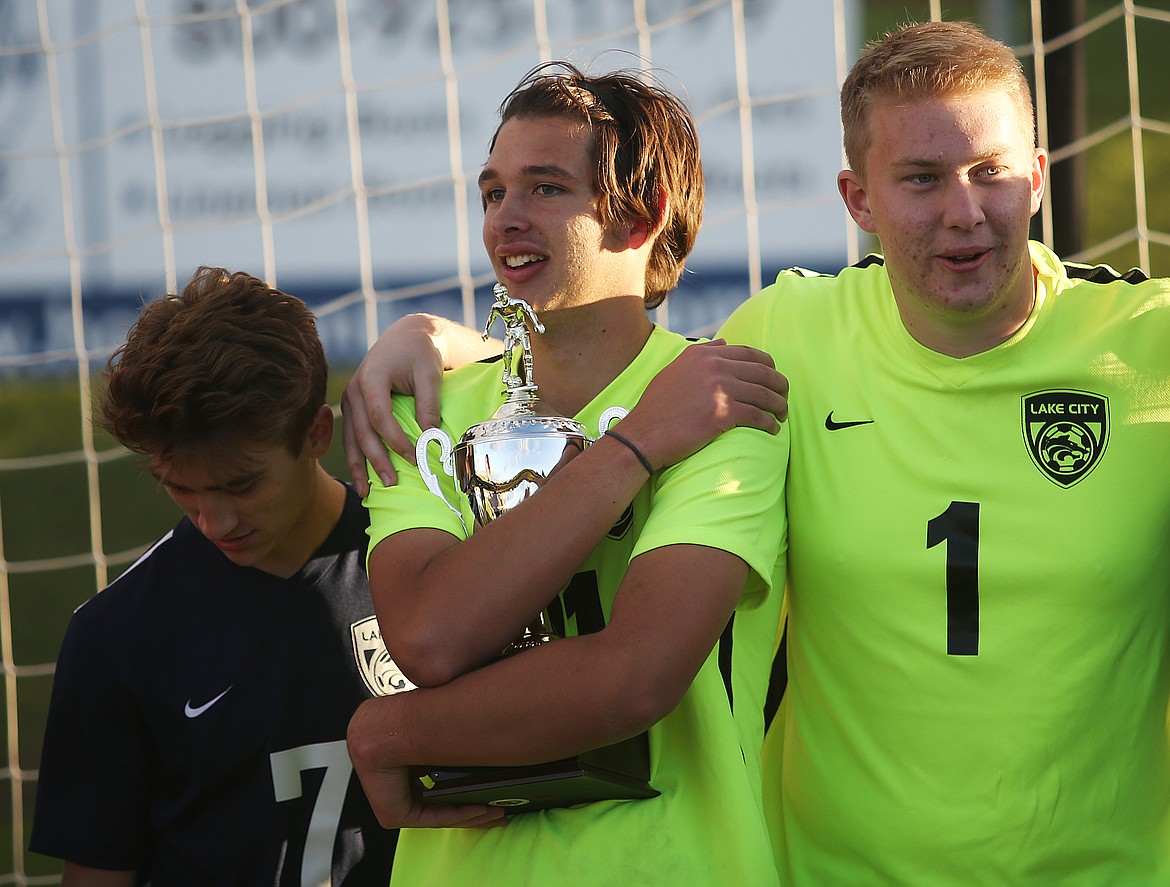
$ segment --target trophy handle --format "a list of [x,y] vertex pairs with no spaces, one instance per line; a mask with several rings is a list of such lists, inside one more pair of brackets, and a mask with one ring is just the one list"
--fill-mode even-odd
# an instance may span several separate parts
[[417,440],[415,450],[417,466],[429,491],[443,501],[453,513],[457,514],[466,534],[466,528],[461,511],[451,504],[445,497],[440,487],[437,475],[431,470],[428,458],[428,446],[434,440],[440,444],[440,458],[444,472],[449,476],[454,477],[454,470],[452,446],[449,436],[439,428],[430,428],[423,432]]
[[602,436],[610,427],[614,421],[625,417],[630,412],[626,408],[619,406],[612,406],[604,411],[599,418],[598,427],[598,437]]

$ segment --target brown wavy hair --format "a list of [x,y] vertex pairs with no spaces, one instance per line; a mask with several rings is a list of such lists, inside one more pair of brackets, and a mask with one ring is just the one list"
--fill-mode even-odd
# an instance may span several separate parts
[[298,456],[314,417],[326,401],[327,363],[312,313],[302,301],[277,290],[249,274],[201,266],[180,294],[167,295],[146,304],[124,343],[111,358],[105,372],[106,383],[97,422],[129,450],[162,461],[196,453],[204,457],[230,459],[240,446],[266,446],[281,442]]
[[[587,124],[594,135],[595,187],[602,224],[610,225],[639,218],[659,230],[650,255],[646,275],[646,308],[657,307],[677,285],[702,222],[704,197],[703,178],[696,124],[688,108],[677,96],[644,75],[625,70],[590,76],[566,61],[548,62],[530,70],[500,106],[501,126],[512,118],[562,117]],[[665,213],[660,212],[660,194],[666,197]],[[490,140],[489,151],[494,147],[499,128]]]

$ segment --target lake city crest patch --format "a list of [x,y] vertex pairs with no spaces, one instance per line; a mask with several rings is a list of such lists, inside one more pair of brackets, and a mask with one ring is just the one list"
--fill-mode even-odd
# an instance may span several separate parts
[[1022,421],[1024,438],[1034,464],[1054,483],[1066,488],[1073,486],[1086,477],[1098,464],[1107,446],[1110,428],[1108,399],[1101,395],[1077,390],[1051,389],[1028,394],[1022,398]]
[[351,625],[351,635],[353,643],[353,649],[358,668],[368,688],[375,696],[385,696],[416,689],[415,685],[404,675],[390,656],[382,639],[376,617],[371,616]]

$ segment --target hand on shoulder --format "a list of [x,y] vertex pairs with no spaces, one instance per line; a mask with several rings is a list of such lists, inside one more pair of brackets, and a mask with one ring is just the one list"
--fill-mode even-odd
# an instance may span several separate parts
[[779,432],[779,424],[787,415],[788,380],[774,368],[772,357],[764,351],[745,345],[730,345],[719,339],[689,346],[653,379],[634,409],[620,424],[622,436],[632,440],[654,467],[659,469],[679,462],[700,449],[723,432],[735,427],[750,427],[773,434]]

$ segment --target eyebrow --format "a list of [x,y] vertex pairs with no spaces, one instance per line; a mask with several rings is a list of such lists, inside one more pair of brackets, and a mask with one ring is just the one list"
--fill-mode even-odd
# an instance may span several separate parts
[[[944,165],[937,158],[929,157],[907,157],[892,161],[891,166],[897,168],[934,168]],[[970,166],[976,166],[1006,156],[1010,149],[1006,146],[995,146],[990,149],[982,152],[976,156]]]
[[[520,172],[527,177],[540,177],[556,179],[564,181],[572,181],[575,177],[571,172],[564,168],[554,164],[533,164],[524,167]],[[478,182],[481,186],[485,183],[499,179],[500,175],[491,166],[485,166],[479,175]]]
[[[261,478],[264,474],[264,470],[256,470],[251,472],[245,473],[229,478],[223,483],[210,486],[204,489],[209,492],[224,491],[229,491],[252,484]],[[149,474],[160,484],[184,491],[194,491],[189,488],[167,478],[162,472],[152,469]]]

